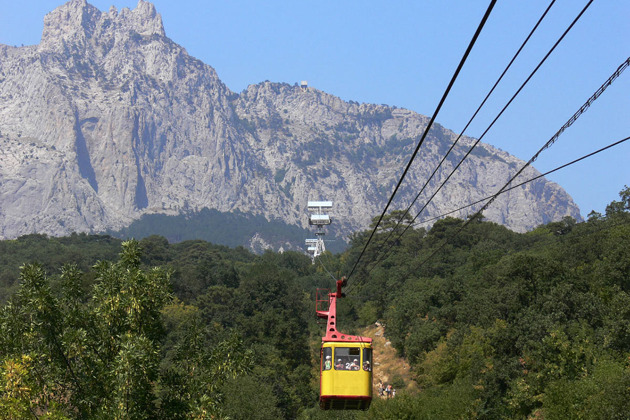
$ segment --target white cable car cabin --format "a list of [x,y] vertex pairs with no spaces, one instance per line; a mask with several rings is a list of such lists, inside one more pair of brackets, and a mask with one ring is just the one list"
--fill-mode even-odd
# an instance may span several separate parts
[[313,214],[311,214],[309,220],[309,224],[312,225],[327,225],[331,224],[331,219],[329,215]]

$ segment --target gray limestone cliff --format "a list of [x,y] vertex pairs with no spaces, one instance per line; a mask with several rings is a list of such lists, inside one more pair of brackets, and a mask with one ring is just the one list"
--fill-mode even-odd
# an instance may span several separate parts
[[[177,214],[209,208],[258,214],[306,227],[306,201],[324,199],[335,201],[334,222],[342,234],[367,227],[372,217],[380,213],[429,119],[409,110],[349,102],[313,88],[266,82],[251,86],[238,95],[223,84],[212,67],[188,55],[186,50],[166,37],[160,16],[151,3],[140,0],[136,9],[100,11],[83,0],[73,0],[47,14],[40,45],[16,48],[0,44],[0,238],[11,238],[33,232],[57,235],[118,229],[147,213]],[[487,144],[480,144],[419,219],[450,211],[496,192],[523,162]],[[578,207],[561,187],[542,178],[500,196],[484,216],[519,232],[568,215],[581,220]],[[398,196],[394,208],[407,206],[457,136],[439,125],[431,131]],[[464,137],[429,188],[434,188],[446,177],[473,140]],[[522,180],[539,174],[530,167]]]

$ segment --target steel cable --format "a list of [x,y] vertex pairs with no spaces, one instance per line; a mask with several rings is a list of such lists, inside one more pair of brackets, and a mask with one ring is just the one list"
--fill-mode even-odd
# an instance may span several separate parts
[[348,281],[351,277],[365,252],[371,241],[380,223],[385,215],[406,175],[437,116],[450,91],[475,43],[490,14],[496,3],[496,0],[491,1],[483,17],[460,62],[445,91],[422,136],[412,155],[399,180],[375,227],[359,256],[352,269],[347,277]]
[[[412,220],[394,241],[393,244],[400,239],[404,234],[413,224],[417,218],[449,180],[459,168],[464,161],[470,154],[505,111],[519,94],[569,32],[590,6],[594,0],[590,0],[584,7],[555,43],[522,84],[516,92],[504,106],[482,134],[469,149],[465,155],[442,183],[431,196]],[[596,92],[595,100],[604,91],[607,85]],[[566,128],[566,123],[557,134],[556,139]],[[587,107],[585,103],[581,109],[583,113]],[[573,123],[577,118],[572,118],[569,125]],[[381,261],[382,257],[377,263]],[[552,138],[554,142],[556,140]]]

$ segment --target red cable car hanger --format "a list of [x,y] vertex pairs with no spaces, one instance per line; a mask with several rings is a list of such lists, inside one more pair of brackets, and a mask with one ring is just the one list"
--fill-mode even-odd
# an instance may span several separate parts
[[342,279],[336,281],[336,292],[330,293],[328,295],[328,311],[320,310],[320,304],[326,301],[317,297],[316,304],[316,313],[318,317],[327,319],[326,335],[322,338],[322,342],[329,342],[333,341],[338,342],[372,342],[372,338],[339,333],[336,328],[336,302],[338,298],[346,297],[341,290],[346,284],[346,278],[342,276]]

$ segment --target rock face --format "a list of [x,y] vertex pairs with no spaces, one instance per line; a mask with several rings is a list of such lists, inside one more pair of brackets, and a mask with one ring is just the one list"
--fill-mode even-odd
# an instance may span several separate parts
[[[306,201],[322,199],[335,201],[335,224],[342,234],[368,227],[371,218],[381,212],[429,119],[411,111],[377,105],[349,103],[317,89],[267,82],[251,86],[240,94],[233,93],[221,82],[213,68],[188,55],[185,49],[166,38],[160,16],[151,3],[140,0],[136,9],[100,11],[83,0],[72,0],[46,16],[40,45],[16,48],[0,44],[0,239],[34,232],[54,235],[122,228],[145,213],[175,214],[209,208],[258,214],[306,227]],[[480,144],[418,220],[444,213],[494,193],[523,162],[488,145]],[[570,197],[557,185],[542,179],[503,194],[484,215],[519,232],[568,215],[580,220],[579,210]],[[408,205],[456,137],[452,132],[437,125],[428,136],[392,207],[399,208]],[[430,186],[429,193],[446,177],[473,140],[464,137]],[[539,174],[530,168],[523,179]]]

